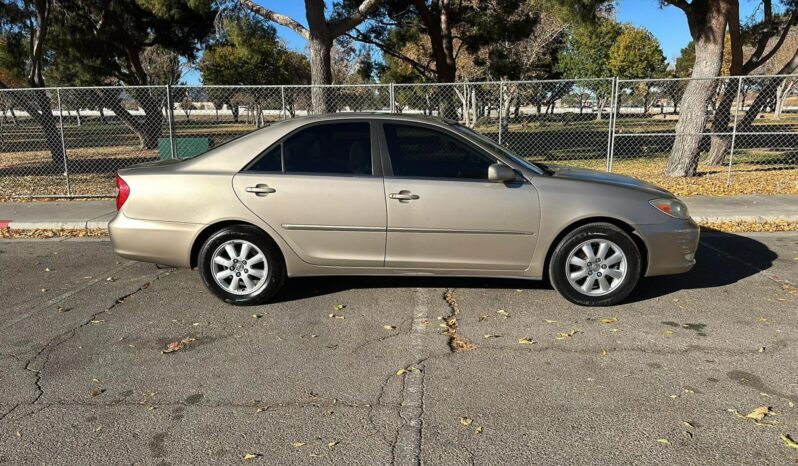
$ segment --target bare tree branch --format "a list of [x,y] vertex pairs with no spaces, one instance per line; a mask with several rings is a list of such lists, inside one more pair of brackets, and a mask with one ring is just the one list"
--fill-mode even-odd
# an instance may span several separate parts
[[[374,12],[382,0],[364,0],[355,11],[349,16],[329,23],[329,27],[332,35],[336,37],[344,34],[348,31],[354,28],[366,20],[369,15]],[[246,2],[250,0],[242,0]]]
[[405,62],[409,65],[421,75],[426,78],[431,78],[434,74],[434,69],[417,61],[406,55],[392,48],[381,42],[372,39],[355,28],[356,35],[348,33],[344,34],[356,41],[373,45],[380,49],[385,54],[392,56]]
[[278,13],[256,4],[251,0],[239,0],[242,5],[254,13],[268,20],[291,29],[307,40],[311,39],[308,29],[300,23],[294,19],[285,15]]
[[690,13],[691,8],[691,4],[686,1],[688,0],[664,0],[664,2],[671,5],[681,9],[682,10],[686,13]]
[[744,66],[744,70],[749,73],[757,68],[766,62],[775,55],[784,43],[792,27],[798,19],[798,8],[795,8],[790,17],[785,25],[779,38],[772,48],[765,55],[761,56],[753,55]]

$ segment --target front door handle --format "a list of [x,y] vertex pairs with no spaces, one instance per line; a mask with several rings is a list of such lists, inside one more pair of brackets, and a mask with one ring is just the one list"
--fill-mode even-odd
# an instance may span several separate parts
[[394,199],[404,203],[408,202],[412,200],[418,200],[421,196],[414,194],[407,190],[403,190],[398,193],[390,193],[389,196],[390,199]]
[[276,193],[276,189],[272,188],[265,184],[258,184],[253,187],[245,187],[245,191],[249,193],[253,193],[260,197],[262,197],[272,193]]

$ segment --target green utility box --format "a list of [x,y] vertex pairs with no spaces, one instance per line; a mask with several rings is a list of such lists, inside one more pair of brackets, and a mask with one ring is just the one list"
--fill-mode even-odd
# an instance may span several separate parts
[[[190,158],[201,154],[209,150],[210,142],[210,138],[174,138],[174,158]],[[171,140],[168,138],[159,138],[158,146],[159,160],[173,159],[172,155]]]

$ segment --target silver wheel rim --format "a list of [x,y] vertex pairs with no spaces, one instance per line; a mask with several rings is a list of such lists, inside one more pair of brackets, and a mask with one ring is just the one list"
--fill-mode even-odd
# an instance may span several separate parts
[[627,259],[621,248],[613,242],[602,239],[593,239],[582,242],[569,253],[565,267],[566,278],[572,287],[581,294],[589,296],[603,296],[616,290],[623,282],[627,274]]
[[231,240],[220,245],[213,253],[210,268],[215,281],[221,288],[230,293],[237,295],[248,295],[259,291],[266,285],[268,273],[268,265],[265,255],[257,246],[247,240]]

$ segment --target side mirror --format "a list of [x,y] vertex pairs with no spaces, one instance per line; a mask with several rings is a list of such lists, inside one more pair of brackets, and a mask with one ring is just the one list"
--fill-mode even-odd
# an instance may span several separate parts
[[504,165],[500,163],[493,163],[488,168],[488,180],[492,182],[505,182],[514,181],[516,178],[516,174],[514,170],[508,166]]

